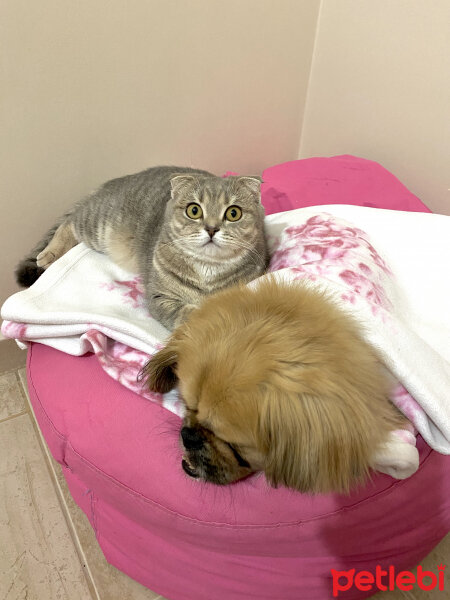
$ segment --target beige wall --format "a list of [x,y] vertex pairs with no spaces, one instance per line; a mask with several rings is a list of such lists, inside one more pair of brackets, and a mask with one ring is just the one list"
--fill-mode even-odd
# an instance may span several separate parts
[[0,272],[0,303],[16,289],[12,273],[15,264],[60,212],[105,179],[164,163],[198,166],[220,173],[226,170],[256,173],[269,165],[296,157],[320,0],[38,0],[2,0],[0,4],[0,200],[2,205]]
[[104,180],[156,164],[173,163],[202,167],[220,173],[226,170],[257,173],[268,165],[301,157],[350,153],[380,161],[435,211],[450,214],[450,0],[302,0],[38,0],[0,0],[0,194],[1,207],[0,302],[17,289],[12,274],[14,266],[61,211]]
[[377,160],[394,173],[435,212],[450,213],[450,0],[323,0],[321,10],[299,153],[300,157],[349,153]]

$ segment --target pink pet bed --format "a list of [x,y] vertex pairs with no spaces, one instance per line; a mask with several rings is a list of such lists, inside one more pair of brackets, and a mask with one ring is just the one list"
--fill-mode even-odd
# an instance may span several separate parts
[[[418,439],[421,467],[411,478],[398,482],[385,475],[376,475],[366,487],[347,496],[338,495],[308,496],[281,488],[272,490],[261,475],[221,488],[190,479],[182,472],[179,438],[180,420],[173,414],[124,388],[103,371],[94,355],[74,357],[34,343],[28,353],[28,379],[30,396],[40,427],[56,460],[60,463],[74,499],[89,518],[103,552],[109,562],[149,588],[173,600],[324,600],[332,597],[332,570],[345,571],[352,569],[375,572],[377,565],[403,570],[416,565],[450,530],[450,459],[431,450],[422,439]],[[267,169],[264,174],[263,200],[268,213],[316,204],[345,203],[393,209],[427,211],[426,207],[389,173],[375,163],[351,157],[295,161]],[[367,597],[378,590],[354,585],[338,596],[347,600]]]

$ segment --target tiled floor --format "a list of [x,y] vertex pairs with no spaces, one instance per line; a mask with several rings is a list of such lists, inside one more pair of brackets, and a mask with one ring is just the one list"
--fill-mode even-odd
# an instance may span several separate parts
[[[37,427],[27,399],[24,364],[25,354],[16,351],[13,343],[1,341],[0,347],[0,600],[164,600],[161,596],[141,586],[108,564],[102,555],[87,519],[70,497],[60,467],[51,457]],[[450,597],[450,592],[396,592],[384,592],[375,598],[379,600],[438,600]],[[443,563],[450,567],[450,534],[422,563],[423,567],[435,571],[438,564]],[[446,589],[450,590],[449,567],[447,572]]]

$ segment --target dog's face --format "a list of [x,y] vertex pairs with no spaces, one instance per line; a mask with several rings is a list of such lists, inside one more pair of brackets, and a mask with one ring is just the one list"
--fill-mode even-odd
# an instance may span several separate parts
[[165,393],[178,383],[180,395],[184,402],[186,411],[180,434],[184,449],[182,467],[189,476],[221,485],[229,483],[247,476],[252,472],[262,470],[264,466],[264,456],[258,448],[257,438],[258,412],[250,401],[242,401],[238,393],[235,398],[230,398],[235,386],[227,386],[226,390],[218,381],[219,371],[223,371],[217,363],[214,367],[203,361],[208,354],[201,356],[196,346],[198,339],[186,334],[185,326],[180,326],[166,347],[155,355],[147,366],[148,382],[152,390]]
[[[182,461],[182,467],[189,476],[202,479],[219,485],[226,484],[245,477],[253,471],[258,470],[256,460],[250,461],[252,452],[250,448],[226,441],[217,435],[209,428],[202,425],[197,419],[195,412],[188,410],[181,431],[181,436],[185,451]],[[245,453],[248,458],[243,458]]]
[[255,471],[263,471],[270,483],[308,492],[346,491],[355,483],[363,480],[369,469],[371,456],[388,435],[388,431],[398,427],[400,418],[386,398],[386,390],[376,357],[360,338],[354,325],[329,302],[315,292],[269,281],[254,289],[236,287],[207,298],[173,334],[167,345],[151,359],[144,371],[150,390],[166,393],[178,383],[180,395],[186,406],[186,415],[180,433],[185,452],[181,465],[187,475],[217,484],[226,484],[244,477]]

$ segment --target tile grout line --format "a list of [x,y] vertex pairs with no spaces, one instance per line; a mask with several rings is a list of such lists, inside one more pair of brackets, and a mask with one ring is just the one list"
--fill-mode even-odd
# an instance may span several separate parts
[[26,367],[26,366],[24,363],[23,365],[3,370],[0,367],[0,376],[1,376],[13,373],[17,373],[18,371],[19,370]]
[[414,594],[413,594],[409,591],[402,591],[402,593],[407,599],[408,600],[416,600],[416,598]]
[[2,419],[0,419],[0,424],[2,424],[11,420],[15,418],[23,416],[27,414],[28,414],[28,410],[24,409],[26,410],[24,410],[20,412],[9,416]]
[[90,591],[94,600],[102,600],[100,596],[87,559],[77,534],[66,503],[52,464],[49,450],[37,423],[33,408],[29,399],[27,391],[22,383],[17,368],[16,371],[16,377],[19,383],[21,391],[25,398],[26,404],[28,408],[23,414],[28,414],[30,415],[34,431],[42,451],[48,472],[54,488],[66,523],[73,543]]
[[15,370],[15,376],[22,398],[24,402],[24,410],[29,413],[28,398],[28,393],[23,384],[19,374],[19,373],[20,368]]

